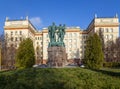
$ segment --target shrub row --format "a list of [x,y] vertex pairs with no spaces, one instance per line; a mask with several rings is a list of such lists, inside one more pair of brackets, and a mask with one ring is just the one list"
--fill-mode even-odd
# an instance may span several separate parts
[[103,63],[103,66],[106,67],[120,67],[120,62],[107,62]]

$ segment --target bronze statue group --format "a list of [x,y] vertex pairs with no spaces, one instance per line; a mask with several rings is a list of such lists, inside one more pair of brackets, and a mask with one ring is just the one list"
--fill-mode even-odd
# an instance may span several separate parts
[[48,27],[48,33],[50,41],[49,43],[49,47],[56,46],[60,46],[65,47],[65,45],[63,41],[64,40],[65,30],[66,27],[64,23],[63,27],[61,24],[58,26],[54,25],[56,24],[54,22],[52,25]]

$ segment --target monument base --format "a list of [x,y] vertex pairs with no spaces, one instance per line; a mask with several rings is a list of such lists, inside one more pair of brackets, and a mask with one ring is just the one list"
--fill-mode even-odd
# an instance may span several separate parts
[[64,67],[64,66],[67,62],[67,56],[66,52],[65,47],[60,47],[54,46],[56,47],[48,47],[48,64],[47,62],[48,67],[54,67],[52,68],[56,67],[54,68],[60,67]]

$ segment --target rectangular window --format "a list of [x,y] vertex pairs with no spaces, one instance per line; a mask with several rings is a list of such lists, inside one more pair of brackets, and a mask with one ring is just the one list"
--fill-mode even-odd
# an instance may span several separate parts
[[15,39],[16,42],[18,40],[16,36]]
[[99,28],[99,32],[104,32],[104,28]]
[[77,33],[73,33],[73,36],[76,37],[77,35]]
[[22,31],[20,31],[20,35],[22,35]]
[[42,40],[42,37],[40,37],[40,40]]
[[113,28],[111,28],[110,27],[109,32],[113,32]]
[[19,41],[22,41],[22,37],[18,38],[21,40]]
[[87,37],[83,36],[83,40],[84,39]]
[[11,37],[11,41],[13,41],[13,37]]
[[86,41],[84,41],[84,44],[86,44]]
[[13,35],[13,31],[11,31],[11,35]]
[[110,37],[107,35],[104,37],[107,39]]
[[15,31],[15,35],[17,35],[17,31]]
[[39,43],[40,42],[37,42],[37,46]]
[[106,32],[110,32],[108,30],[110,29],[106,28],[106,30],[105,28]]
[[113,39],[113,35],[112,34],[108,37],[111,39]]
[[41,46],[43,44],[41,41]]

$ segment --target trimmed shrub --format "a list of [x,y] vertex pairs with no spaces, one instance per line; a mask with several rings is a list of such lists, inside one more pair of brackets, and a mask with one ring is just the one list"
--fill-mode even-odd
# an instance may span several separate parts
[[120,62],[104,62],[103,65],[105,67],[120,67]]

